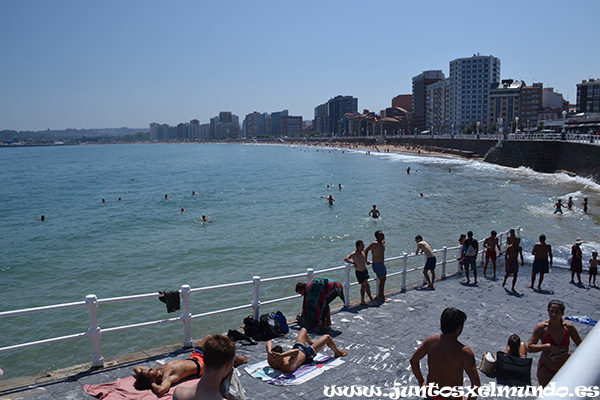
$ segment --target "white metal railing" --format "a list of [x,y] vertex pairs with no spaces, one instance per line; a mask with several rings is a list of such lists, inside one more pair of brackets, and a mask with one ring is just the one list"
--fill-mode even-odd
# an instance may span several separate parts
[[[100,328],[98,321],[98,306],[102,304],[156,298],[163,296],[158,293],[153,293],[98,299],[95,294],[89,294],[84,301],[0,312],[0,318],[64,309],[80,307],[86,307],[89,321],[89,327],[87,331],[68,335],[8,346],[0,348],[0,353],[22,349],[38,345],[47,344],[89,336],[91,341],[92,351],[92,366],[101,367],[105,364],[101,352],[100,336],[105,333],[116,332],[182,321],[184,326],[184,336],[183,347],[189,347],[193,345],[191,330],[191,324],[192,320],[236,311],[244,309],[252,308],[254,317],[259,318],[261,306],[284,302],[299,298],[298,294],[269,300],[261,301],[260,294],[261,283],[268,283],[286,280],[303,278],[308,282],[314,279],[314,275],[322,275],[330,272],[344,270],[345,278],[343,285],[345,307],[350,307],[350,287],[358,285],[358,282],[350,282],[350,272],[353,267],[349,264],[315,271],[310,267],[306,272],[263,279],[255,275],[252,280],[197,288],[192,289],[189,285],[182,285],[180,290],[182,306],[182,316],[107,328]],[[230,289],[236,287],[253,287],[253,298],[252,303],[239,305],[227,308],[210,311],[198,314],[192,314],[190,304],[191,294],[226,289]],[[441,266],[441,279],[445,278],[448,265],[456,262],[456,273],[460,271],[458,262],[461,246],[449,247],[445,246],[441,249],[433,250],[434,254],[439,255],[441,260],[435,266]],[[397,271],[388,273],[387,277],[402,275],[401,291],[406,291],[407,285],[406,280],[408,273],[422,269],[424,265],[408,268],[408,258],[415,258],[420,256],[405,253],[400,256],[385,259],[386,262],[401,261],[402,268]],[[505,244],[508,231],[499,234],[499,244]],[[481,250],[481,264],[484,260],[484,252]],[[520,233],[520,227],[515,229],[518,237]],[[453,252],[458,251],[454,256],[448,256]],[[369,281],[379,281],[376,277]]]
[[[484,133],[476,134],[432,134],[402,135],[390,135],[384,136],[385,139],[466,139],[474,140],[478,139],[499,140],[497,139],[524,141],[562,141],[593,144],[600,144],[600,134],[563,133],[552,133],[533,131],[520,131],[516,133],[506,133],[506,135],[497,133],[491,134]],[[362,136],[358,137],[344,136],[334,138],[338,141],[342,141],[351,142],[357,140],[362,140],[382,137],[383,136]]]

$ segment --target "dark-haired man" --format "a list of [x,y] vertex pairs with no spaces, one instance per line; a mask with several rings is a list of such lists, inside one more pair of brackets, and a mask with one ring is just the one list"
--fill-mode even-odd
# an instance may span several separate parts
[[534,255],[534,259],[532,267],[531,285],[528,287],[533,289],[535,284],[535,279],[538,272],[540,275],[538,283],[538,290],[541,290],[541,285],[543,281],[544,274],[549,272],[549,267],[552,266],[553,259],[551,247],[550,245],[546,243],[546,237],[543,233],[539,237],[539,242],[535,244],[532,251],[532,255]]
[[372,254],[372,268],[376,275],[379,281],[378,288],[378,293],[376,299],[382,302],[388,302],[385,296],[385,284],[387,272],[384,262],[385,256],[385,237],[382,231],[378,230],[374,235],[377,241],[373,241],[365,250],[365,259],[367,259],[370,251]]
[[[420,345],[410,359],[412,370],[420,386],[441,387],[463,387],[463,370],[467,373],[471,383],[471,389],[480,386],[480,381],[473,353],[471,349],[458,341],[467,317],[465,313],[455,308],[447,307],[441,315],[441,328],[442,334],[430,335]],[[420,361],[427,355],[428,371],[427,382],[423,377],[420,367]],[[427,393],[432,398],[443,398]],[[476,398],[471,393],[468,398]]]
[[273,346],[273,342],[269,340],[266,345],[267,355],[267,361],[270,366],[283,372],[292,372],[302,365],[311,363],[318,352],[326,346],[327,346],[333,351],[336,358],[346,356],[347,352],[338,349],[332,338],[329,334],[325,334],[315,341],[311,341],[305,328],[302,328],[299,333],[291,350],[284,352],[281,346]]
[[[161,395],[169,391],[170,387],[176,383],[189,377],[199,377],[203,376],[205,369],[205,353],[206,344],[210,336],[205,336],[198,344],[198,346],[186,360],[174,360],[166,363],[156,368],[150,368],[138,366],[132,368],[137,378],[134,385],[136,389],[141,390],[151,389],[156,394]],[[235,358],[235,366],[247,362],[248,356],[240,357],[234,354]]]
[[230,375],[235,364],[235,356],[236,347],[234,342],[228,337],[221,335],[212,335],[207,337],[203,348],[205,369],[201,380],[196,385],[178,386],[173,393],[173,400],[224,399],[224,389],[221,389],[221,383]]

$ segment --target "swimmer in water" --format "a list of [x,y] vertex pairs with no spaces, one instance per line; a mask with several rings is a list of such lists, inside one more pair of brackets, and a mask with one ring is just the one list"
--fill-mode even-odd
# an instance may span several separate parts
[[376,204],[375,206],[374,204],[372,210],[369,211],[369,215],[373,218],[379,218],[380,214],[380,211],[376,208]]
[[194,191],[192,191],[192,195],[196,195],[198,194]]
[[327,198],[327,200],[329,205],[333,205],[335,200],[332,196],[333,195],[329,195]]
[[168,194],[165,194],[165,200],[169,199],[168,198]]
[[41,222],[44,222],[45,221],[45,217],[43,214],[40,219]]
[[202,221],[205,222],[210,222],[206,216],[204,215],[202,215]]
[[185,210],[184,211],[184,207],[183,209],[182,207],[180,212],[183,214]]

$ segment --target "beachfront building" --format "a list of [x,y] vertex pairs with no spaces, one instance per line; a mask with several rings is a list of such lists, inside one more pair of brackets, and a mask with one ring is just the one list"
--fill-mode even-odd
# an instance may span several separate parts
[[489,126],[496,126],[495,131],[501,133],[509,133],[514,132],[515,124],[519,115],[520,105],[520,97],[521,89],[526,86],[525,81],[515,81],[511,79],[503,79],[500,84],[495,84],[490,91],[490,99]]
[[255,111],[247,115],[246,116],[243,123],[243,138],[263,137],[267,135],[267,120],[271,117],[266,113],[260,113]]
[[284,136],[300,135],[303,130],[303,120],[302,116],[285,116],[281,118],[281,135]]
[[390,107],[380,112],[380,120],[378,121],[381,126],[381,130],[384,136],[394,136],[404,134],[410,132],[411,112],[401,107]]
[[521,88],[520,97],[519,128],[520,129],[530,130],[532,127],[536,127],[538,123],[538,115],[542,108],[543,100],[542,102],[543,87],[543,83],[533,83],[532,86],[525,86]]
[[449,103],[450,123],[457,131],[461,131],[475,123],[485,124],[489,120],[490,100],[490,90],[492,86],[500,82],[500,59],[492,56],[484,56],[476,54],[471,57],[456,59],[450,62],[450,96]]
[[410,94],[401,94],[397,96],[393,98],[392,97],[391,105],[393,108],[396,107],[401,108],[409,112],[412,112],[412,95]]
[[426,88],[430,85],[445,79],[444,73],[440,70],[432,70],[428,71],[425,71],[418,75],[412,78],[412,129],[419,133],[427,129],[427,111],[428,110],[426,96]]
[[270,131],[267,131],[269,136],[278,137],[282,136],[282,118],[289,116],[289,112],[286,108],[286,110],[270,113],[271,124]]
[[231,112],[226,111],[224,112],[220,112],[219,115],[210,119],[210,138],[215,139],[221,139],[240,138],[240,132],[239,117]]
[[577,113],[600,113],[600,79],[590,79],[588,80],[583,80],[581,84],[577,84]]
[[347,136],[348,134],[344,121],[345,114],[357,112],[358,108],[358,99],[351,96],[345,96],[339,95],[320,105],[315,108],[315,116],[313,124],[313,129],[332,136]]
[[426,94],[425,98],[426,102],[426,121],[425,126],[434,134],[454,134],[450,122],[449,106],[450,92],[450,83],[449,79],[444,79],[426,86]]

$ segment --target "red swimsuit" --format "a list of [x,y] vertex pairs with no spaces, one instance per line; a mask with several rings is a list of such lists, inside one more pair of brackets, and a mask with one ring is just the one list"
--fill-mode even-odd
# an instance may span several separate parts
[[[562,349],[568,349],[570,343],[569,336],[567,328],[563,324],[564,334],[560,344],[557,344],[551,336],[549,332],[549,326],[545,336],[542,341],[543,344],[549,343]],[[538,369],[543,368],[550,373],[553,377],[559,370],[554,370],[547,367],[540,361],[538,365]]]

